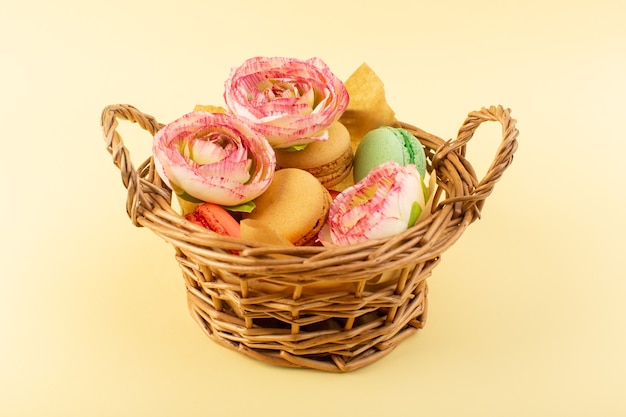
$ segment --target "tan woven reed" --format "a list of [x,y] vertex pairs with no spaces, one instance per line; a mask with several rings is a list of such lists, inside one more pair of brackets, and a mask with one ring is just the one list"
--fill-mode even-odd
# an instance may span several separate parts
[[[128,189],[127,212],[134,225],[146,227],[173,245],[186,287],[190,312],[209,337],[220,344],[254,358],[274,365],[309,368],[333,372],[347,372],[363,367],[386,355],[405,338],[424,326],[427,313],[427,279],[443,254],[480,215],[485,200],[512,161],[517,145],[518,132],[508,110],[500,106],[485,108],[469,114],[454,140],[446,141],[406,123],[400,125],[413,133],[426,148],[429,172],[436,177],[436,198],[430,215],[405,232],[388,239],[375,240],[339,248],[270,246],[220,236],[187,221],[172,208],[170,191],[156,174],[151,156],[138,169],[133,166],[129,153],[117,131],[118,120],[134,121],[153,135],[164,125],[130,105],[110,105],[102,112],[102,125],[107,148],[121,172],[124,186]],[[472,165],[465,158],[466,145],[479,125],[486,121],[496,121],[502,124],[502,140],[491,165],[482,180],[478,180]]]

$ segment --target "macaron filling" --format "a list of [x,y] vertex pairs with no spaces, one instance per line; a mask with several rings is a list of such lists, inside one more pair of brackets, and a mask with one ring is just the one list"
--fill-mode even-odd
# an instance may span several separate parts
[[402,128],[390,128],[403,146],[404,153],[406,157],[403,165],[411,164],[415,164],[418,171],[423,178],[425,176],[426,166],[425,155],[424,150],[420,142],[408,131]]

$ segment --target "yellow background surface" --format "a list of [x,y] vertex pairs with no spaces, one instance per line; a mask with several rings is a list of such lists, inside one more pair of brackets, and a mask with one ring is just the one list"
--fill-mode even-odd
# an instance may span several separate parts
[[[521,416],[626,416],[626,309],[624,184],[626,64],[625,1],[534,1],[467,2],[450,0],[427,2],[391,0],[374,3],[359,1],[113,1],[99,2],[35,0],[5,4],[0,13],[0,234],[0,416]],[[430,278],[428,324],[382,360],[353,373],[339,375],[271,367],[219,346],[204,335],[187,311],[184,284],[170,246],[150,231],[133,227],[125,213],[125,190],[102,140],[99,115],[106,104],[129,103],[167,123],[199,104],[222,104],[223,83],[231,67],[254,55],[319,56],[344,80],[364,61],[384,80],[388,99],[398,118],[445,138],[453,138],[468,112],[494,104],[511,108],[521,133],[515,160],[484,205],[483,215],[447,253]],[[468,147],[469,160],[482,172],[493,157],[501,133],[497,125],[483,127]],[[137,163],[150,155],[150,137],[134,125],[122,125],[121,132]]]

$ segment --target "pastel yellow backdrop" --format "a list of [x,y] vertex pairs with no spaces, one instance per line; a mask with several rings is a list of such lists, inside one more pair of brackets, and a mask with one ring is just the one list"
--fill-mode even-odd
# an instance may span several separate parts
[[[3,192],[0,221],[3,248],[0,252],[0,416],[391,416],[625,416],[626,322],[624,263],[624,102],[626,83],[624,1],[572,1],[548,0],[483,2],[390,0],[377,3],[358,1],[120,1],[95,2],[34,0],[4,4],[0,16],[0,184]],[[513,164],[486,203],[482,217],[443,258],[430,280],[430,314],[426,327],[379,362],[354,373],[338,375],[270,367],[218,346],[207,338],[187,313],[183,283],[170,247],[147,230],[133,228],[124,211],[125,193],[118,173],[105,150],[99,126],[100,112],[106,104],[129,103],[167,123],[199,103],[221,104],[223,83],[231,67],[254,55],[319,56],[344,80],[364,61],[384,80],[388,99],[399,118],[445,138],[453,138],[468,112],[494,103],[510,107],[518,121],[520,147]],[[469,158],[483,173],[499,141],[499,126],[484,126],[470,144]],[[122,134],[138,163],[150,154],[150,138],[136,126],[122,126]]]

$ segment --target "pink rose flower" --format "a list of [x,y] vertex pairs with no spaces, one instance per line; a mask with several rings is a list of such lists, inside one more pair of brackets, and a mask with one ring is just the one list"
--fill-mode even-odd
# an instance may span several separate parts
[[245,121],[233,115],[196,111],[185,115],[167,125],[157,132],[153,141],[153,152],[156,169],[163,180],[182,198],[190,201],[197,200],[225,206],[234,206],[248,202],[264,192],[270,184],[274,174],[276,162],[274,151],[264,137],[250,128]]
[[330,208],[328,220],[319,234],[319,238],[324,246],[339,246],[352,244],[367,240],[389,237],[405,230],[414,224],[425,206],[427,190],[414,164],[403,166],[392,160],[372,169],[366,177],[337,195]]
[[349,103],[348,93],[343,83],[335,76],[320,58],[312,58],[305,61],[291,58],[273,57],[256,57],[246,61],[239,67],[233,68],[225,84],[224,98],[229,111],[246,119],[254,128],[265,136],[273,147],[278,148],[302,147],[314,140],[327,140],[326,129],[342,115]]

